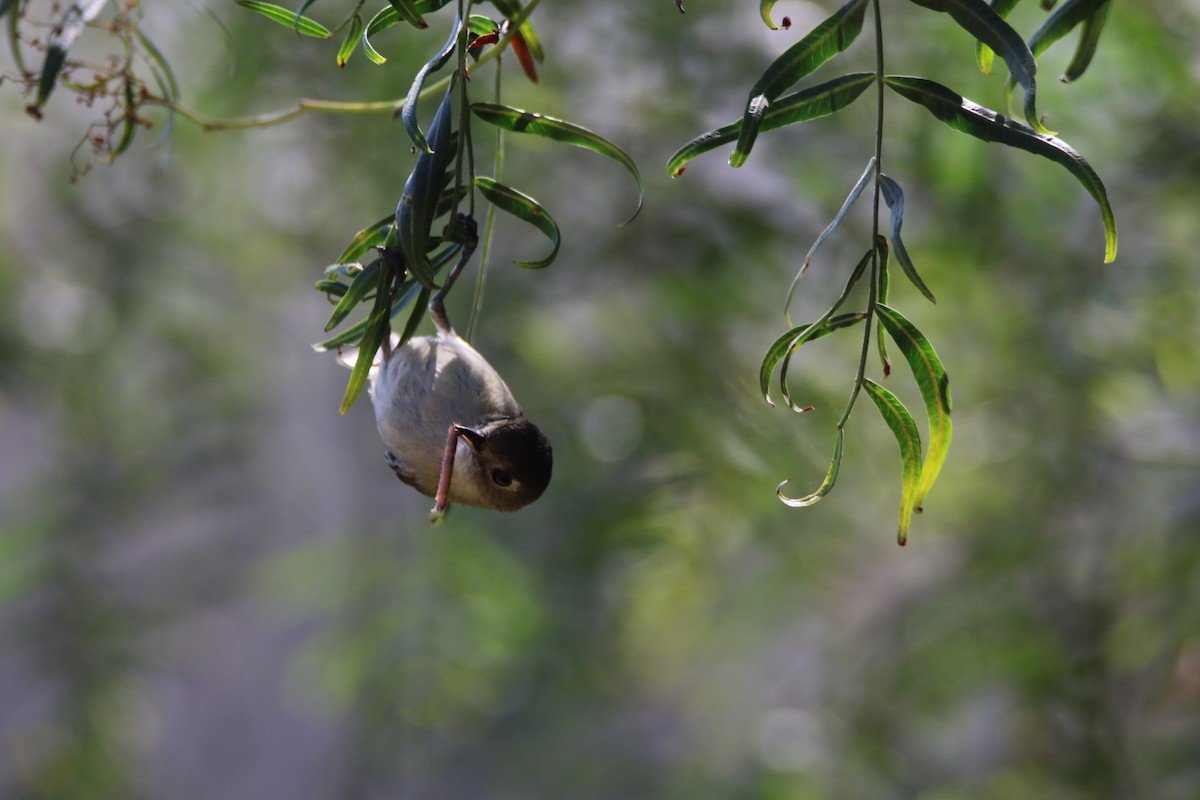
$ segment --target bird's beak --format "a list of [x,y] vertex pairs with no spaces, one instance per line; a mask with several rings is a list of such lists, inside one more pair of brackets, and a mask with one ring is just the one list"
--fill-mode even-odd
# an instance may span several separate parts
[[483,434],[472,428],[461,425],[454,425],[460,437],[465,438],[473,450],[478,450],[484,442],[485,438]]

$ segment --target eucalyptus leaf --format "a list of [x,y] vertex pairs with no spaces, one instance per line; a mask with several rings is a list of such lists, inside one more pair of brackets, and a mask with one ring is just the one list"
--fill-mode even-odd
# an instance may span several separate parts
[[[852,73],[822,84],[784,97],[772,104],[763,116],[760,126],[761,132],[777,129],[785,126],[826,116],[841,110],[858,98],[867,87],[875,82],[874,73]],[[706,133],[686,144],[672,155],[667,164],[669,174],[674,178],[682,173],[687,162],[698,156],[737,140],[743,121],[739,120]]]
[[927,79],[903,76],[887,76],[885,83],[900,95],[922,106],[952,128],[987,142],[996,142],[1039,155],[1061,165],[1070,172],[1099,204],[1105,231],[1105,263],[1114,261],[1117,251],[1117,230],[1114,216],[1102,181],[1085,159],[1064,141],[1052,136],[1040,134],[1019,122],[1007,119],[993,111],[964,98],[946,87]]
[[420,29],[424,29],[428,27],[420,12],[411,0],[388,0],[389,4],[395,9],[400,18],[407,22],[414,27]]
[[365,323],[364,333],[359,345],[359,352],[346,388],[340,408],[340,413],[346,413],[361,393],[367,382],[375,354],[390,331],[390,306],[389,302],[391,270],[383,269],[372,310]]
[[418,150],[428,153],[433,152],[418,124],[416,113],[418,100],[428,76],[441,69],[453,53],[463,26],[461,17],[456,16],[449,36],[441,48],[416,74],[401,109],[402,122],[406,132]]
[[[936,303],[935,297],[921,278],[911,260],[900,234],[903,221],[905,202],[903,190],[893,178],[880,174],[880,188],[882,196],[890,211],[891,228],[890,237],[897,258],[905,274],[913,284],[930,302]],[[879,302],[886,302],[886,298],[882,298]]]
[[1095,54],[1098,44],[1100,35],[1105,27],[1112,6],[1112,2],[1106,2],[1090,17],[1084,20],[1082,24],[1081,35],[1077,48],[1061,79],[1064,82],[1070,82],[1079,78],[1086,70]]
[[880,303],[876,308],[879,319],[908,361],[923,398],[929,422],[929,435],[928,450],[923,463],[914,502],[915,511],[922,512],[924,499],[938,476],[948,451],[952,435],[951,402],[948,376],[936,353],[924,335],[898,311]]
[[[980,70],[986,74],[990,74],[992,70],[994,51],[989,47],[978,40],[976,45],[977,59]],[[992,0],[991,7],[1001,18],[1006,18],[1020,0]]]
[[340,69],[344,67],[357,48],[359,44],[364,26],[362,19],[359,14],[353,14],[345,38],[336,55],[336,62]]
[[241,6],[257,13],[303,35],[315,38],[328,39],[332,37],[332,32],[323,25],[310,18],[298,14],[286,8],[259,0],[234,0]]
[[867,5],[866,0],[848,0],[843,6],[775,60],[760,77],[750,90],[735,149],[729,160],[731,166],[738,167],[745,163],[762,125],[763,119],[771,104],[800,80],[833,56],[849,47],[860,33]]
[[635,163],[627,153],[611,141],[588,129],[566,121],[514,108],[502,104],[478,102],[472,104],[471,109],[476,117],[503,130],[532,135],[585,148],[604,156],[624,166],[635,180],[638,192],[638,203],[634,214],[622,224],[628,224],[636,218],[642,207],[644,196],[643,180]]
[[451,135],[454,82],[452,81],[440,105],[430,129],[431,151],[421,152],[407,181],[396,211],[396,231],[405,266],[417,280],[427,287],[434,287],[433,271],[428,255],[431,227],[446,178],[446,170],[454,154],[449,146]]
[[[876,236],[876,251],[878,255],[876,306],[887,303],[889,298],[890,286],[889,253],[887,238],[881,234]],[[882,374],[885,379],[891,375],[891,364],[886,344],[886,338],[883,334],[883,322],[876,322],[876,337],[877,351],[880,359]]]
[[[840,296],[823,316],[813,325],[813,333],[826,324],[847,299],[853,288],[864,272],[872,257],[872,252],[870,249],[860,260],[852,271]],[[806,410],[792,401],[787,381],[787,373],[792,355],[800,345],[812,338],[812,334],[805,332],[796,337],[783,355],[780,364],[780,381],[781,393],[785,401],[792,410],[800,412]]]
[[370,37],[383,30],[400,22],[400,15],[393,7],[387,6],[375,15],[367,24],[362,33],[362,44],[364,53],[372,62],[380,65],[386,62],[386,58],[377,52],[370,41]]
[[768,350],[760,366],[759,377],[759,385],[765,401],[774,407],[774,401],[770,398],[769,391],[770,380],[775,368],[788,352],[803,344],[823,337],[839,329],[851,326],[865,319],[867,313],[859,311],[841,314],[815,323],[808,323],[793,327],[775,340]]
[[771,11],[777,0],[760,0],[760,15],[765,24],[772,30],[778,29],[771,17]]
[[905,545],[915,503],[917,488],[921,471],[921,442],[915,422],[903,404],[895,395],[870,379],[864,379],[863,385],[898,442],[902,461],[902,492],[897,539],[899,545]]
[[790,481],[786,480],[778,485],[776,489],[777,497],[785,504],[791,507],[806,507],[814,504],[827,494],[834,486],[843,457],[844,441],[844,433],[842,428],[837,428],[833,455],[826,476],[818,488],[812,493],[806,496],[798,498],[792,498],[783,494],[783,487]]
[[389,231],[395,220],[395,214],[390,214],[375,223],[359,231],[338,257],[336,263],[341,264],[359,261],[369,251],[374,247],[380,246],[385,242]]
[[1024,92],[1024,112],[1028,124],[1040,133],[1049,134],[1038,118],[1036,107],[1036,59],[1020,35],[993,9],[982,0],[911,0],[914,4],[948,14],[962,28],[1003,58],[1013,79],[1020,84]]
[[1077,26],[1110,4],[1111,0],[1069,0],[1052,12],[1030,38],[1028,46],[1035,57],[1040,55],[1068,34]]
[[555,259],[559,251],[560,239],[559,227],[547,211],[534,199],[489,177],[477,176],[474,182],[486,199],[498,208],[535,226],[549,238],[553,246],[551,253],[546,257],[538,261],[529,261],[513,260],[516,265],[527,268],[539,269],[549,266]]
[[380,262],[376,260],[363,268],[353,279],[348,289],[335,307],[323,330],[327,333],[339,325],[352,310],[370,293],[377,289],[379,282],[381,270]]
[[875,159],[872,155],[863,172],[844,202],[837,214],[816,239],[810,248],[790,285],[785,298],[785,306],[784,310],[785,318],[790,324],[790,307],[798,282],[811,263],[817,250],[824,241],[835,229],[849,209],[861,194],[874,172]]

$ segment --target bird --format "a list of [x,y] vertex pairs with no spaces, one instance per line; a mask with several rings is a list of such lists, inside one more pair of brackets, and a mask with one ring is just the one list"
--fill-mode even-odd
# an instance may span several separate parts
[[386,451],[384,460],[402,482],[435,499],[432,515],[441,515],[450,503],[508,512],[523,508],[538,499],[549,485],[553,464],[552,448],[546,436],[526,416],[502,377],[488,361],[453,329],[446,315],[440,293],[428,306],[437,334],[412,338],[400,345],[397,335],[389,334],[372,369],[368,389],[375,411],[377,427]]

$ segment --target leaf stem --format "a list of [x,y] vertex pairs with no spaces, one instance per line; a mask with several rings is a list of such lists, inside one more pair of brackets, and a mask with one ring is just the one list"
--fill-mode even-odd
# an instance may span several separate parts
[[879,228],[881,193],[882,156],[884,129],[884,79],[885,73],[882,20],[879,0],[871,0],[875,31],[876,81],[877,99],[872,220],[872,229],[870,265],[871,272],[862,345],[854,385],[846,406],[836,426],[840,432],[844,429],[864,384],[866,367],[869,356],[874,317],[878,300],[880,275]]
[[[343,101],[312,98],[301,98],[292,107],[257,115],[219,119],[211,118],[173,98],[150,95],[141,100],[143,104],[161,106],[171,109],[207,132],[268,127],[285,123],[308,112],[315,111],[331,113],[392,113],[404,102],[404,98],[378,101]],[[496,44],[486,50],[475,63],[476,68],[499,58],[511,39],[516,35],[518,26],[527,19],[542,0],[531,0],[509,22],[508,29]],[[424,87],[418,99],[423,100],[443,93],[450,80],[449,76]]]

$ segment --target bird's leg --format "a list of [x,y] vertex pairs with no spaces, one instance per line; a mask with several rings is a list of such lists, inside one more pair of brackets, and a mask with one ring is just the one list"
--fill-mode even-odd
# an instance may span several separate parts
[[462,246],[460,256],[443,285],[429,303],[429,310],[435,326],[440,334],[447,335],[454,333],[444,308],[444,300],[459,276],[466,263],[470,259],[478,245],[478,235],[477,226],[473,218],[464,214],[458,214],[454,224],[446,228],[443,235],[446,239],[460,242]]
[[435,505],[431,512],[431,520],[436,521],[445,511],[449,503],[449,495],[455,457],[460,430],[457,425],[451,424],[448,430],[446,446],[444,451],[435,498]]

